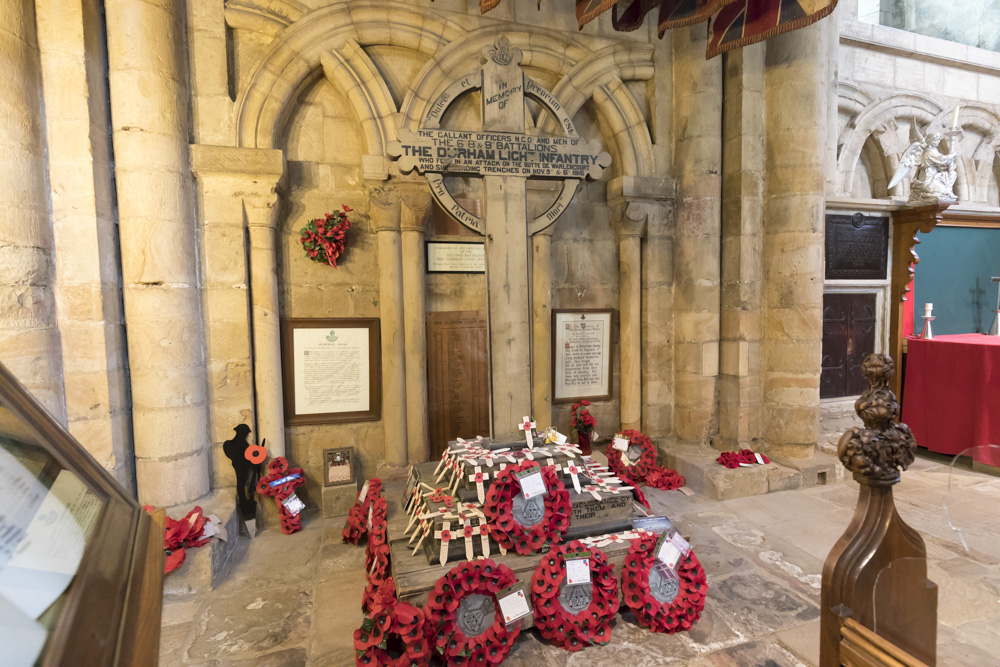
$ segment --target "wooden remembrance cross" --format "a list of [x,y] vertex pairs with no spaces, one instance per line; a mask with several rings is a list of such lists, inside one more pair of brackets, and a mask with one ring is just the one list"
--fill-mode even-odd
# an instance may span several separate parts
[[[525,75],[520,67],[522,52],[499,35],[492,48],[484,49],[485,63],[481,69],[449,85],[432,104],[421,129],[414,132],[404,128],[399,131],[399,140],[389,143],[388,154],[399,159],[400,171],[407,173],[415,169],[426,176],[433,196],[456,220],[486,238],[487,275],[490,331],[493,438],[508,440],[516,438],[514,428],[531,409],[531,327],[529,295],[529,237],[549,227],[568,206],[582,178],[598,179],[612,160],[597,141],[585,141],[577,135],[574,124],[553,95]],[[440,122],[449,105],[463,94],[478,89],[482,91],[482,132],[440,129]],[[457,203],[444,185],[444,174],[474,174],[484,177],[485,220],[468,212]],[[527,220],[526,179],[532,177],[563,179],[562,188],[553,205],[533,220]],[[553,114],[564,132],[560,137],[537,136],[525,133],[525,96],[532,98]]]

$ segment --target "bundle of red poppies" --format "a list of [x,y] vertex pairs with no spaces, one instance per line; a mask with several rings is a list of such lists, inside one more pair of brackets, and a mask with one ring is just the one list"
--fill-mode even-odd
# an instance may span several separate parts
[[[717,458],[717,462],[728,468],[739,468],[741,463],[748,464],[758,464],[757,455],[751,449],[744,449],[738,452],[724,452]],[[770,460],[762,454],[759,455],[764,464],[770,463]]]
[[[498,564],[489,558],[460,563],[438,580],[433,590],[429,592],[424,611],[427,620],[426,635],[434,640],[434,648],[448,666],[499,664],[507,655],[520,632],[520,624],[516,623],[509,628],[505,624],[495,596],[504,588],[516,582],[516,575],[506,566]],[[491,598],[494,611],[494,622],[476,637],[470,637],[464,634],[457,624],[458,609],[464,598],[475,593]]]
[[[514,549],[519,553],[525,555],[538,551],[547,544],[560,542],[569,526],[572,509],[565,486],[554,469],[548,466],[542,467],[536,462],[527,460],[515,465],[509,465],[497,475],[487,494],[484,509],[487,518],[490,534],[499,545],[506,549]],[[544,497],[544,514],[541,521],[527,529],[515,520],[512,512],[513,498],[522,492],[516,474],[533,468],[540,470],[548,492]]]
[[362,607],[367,613],[370,609],[372,601],[378,593],[386,580],[389,579],[390,548],[386,541],[387,515],[387,501],[382,497],[378,497],[372,505],[372,518],[366,548],[365,570],[368,582],[364,593]]
[[657,561],[654,551],[658,536],[651,535],[633,540],[625,560],[622,575],[622,587],[625,604],[634,612],[640,624],[655,632],[671,633],[689,630],[700,617],[708,587],[705,573],[692,550],[679,561],[676,571],[678,578],[677,595],[669,602],[661,602],[650,592],[650,571]]
[[636,444],[641,450],[641,455],[637,461],[631,461],[631,465],[624,461],[624,453],[613,446],[613,442],[607,447],[606,454],[610,468],[617,476],[637,488],[643,485],[666,490],[677,489],[684,485],[685,481],[683,476],[668,468],[659,467],[656,463],[657,451],[650,438],[636,430],[625,430],[620,434],[628,439],[630,447]]
[[[532,593],[535,618],[534,623],[542,636],[556,645],[571,651],[577,651],[593,644],[605,645],[611,639],[611,624],[619,608],[618,582],[614,576],[612,567],[604,553],[579,541],[574,541],[553,548],[547,556],[543,557],[532,578]],[[591,600],[589,606],[576,614],[572,614],[564,608],[559,599],[562,589],[561,584],[566,578],[565,554],[589,552],[591,577]]]
[[315,261],[327,264],[336,268],[338,259],[345,251],[347,242],[346,236],[351,224],[346,214],[353,210],[344,204],[342,210],[327,214],[323,217],[311,221],[300,230],[300,241],[307,255]]
[[374,501],[381,496],[381,478],[372,478],[368,484],[367,490],[363,489],[355,503],[350,510],[342,532],[343,542],[357,545],[363,537],[367,536],[367,521],[369,508]]
[[393,579],[388,577],[374,597],[361,627],[353,633],[357,665],[373,665],[398,667],[421,666],[429,664],[430,650],[425,631],[426,619],[423,610],[405,602],[397,602]]
[[597,420],[589,411],[590,402],[582,399],[579,403],[574,403],[571,407],[571,426],[580,433],[589,433],[593,431],[597,424]]
[[[186,548],[200,547],[209,542],[211,538],[203,536],[206,518],[201,507],[196,505],[183,519],[175,520],[167,516],[165,520],[164,547],[166,554],[164,574],[172,572],[182,565],[186,557]],[[154,509],[150,506],[145,506],[146,510],[150,512]]]

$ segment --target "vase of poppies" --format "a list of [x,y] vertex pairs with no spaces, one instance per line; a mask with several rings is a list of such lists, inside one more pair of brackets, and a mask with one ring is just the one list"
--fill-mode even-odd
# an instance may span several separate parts
[[597,420],[589,411],[590,401],[583,400],[573,405],[571,411],[572,416],[571,425],[576,432],[578,437],[578,446],[584,455],[591,455],[591,441],[595,434]]

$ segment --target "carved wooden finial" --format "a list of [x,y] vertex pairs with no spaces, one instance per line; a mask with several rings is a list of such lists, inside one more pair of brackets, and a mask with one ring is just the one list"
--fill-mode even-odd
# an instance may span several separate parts
[[895,421],[900,407],[895,395],[889,388],[889,382],[894,370],[894,361],[886,354],[870,354],[862,361],[862,372],[869,381],[869,386],[855,403],[856,412],[865,424],[865,428],[853,427],[844,433],[838,444],[838,454],[841,462],[858,477],[876,481],[898,481],[901,470],[905,470],[914,460],[916,442],[907,425]]

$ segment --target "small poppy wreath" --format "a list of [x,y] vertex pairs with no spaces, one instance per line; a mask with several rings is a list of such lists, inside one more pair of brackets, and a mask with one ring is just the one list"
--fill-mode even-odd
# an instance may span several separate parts
[[704,606],[708,587],[705,573],[693,551],[680,561],[677,568],[678,580],[676,595],[670,602],[662,602],[656,598],[650,588],[650,572],[656,561],[654,551],[658,536],[651,535],[632,541],[622,570],[622,591],[625,603],[635,614],[640,624],[654,632],[672,633],[689,630],[699,618]]
[[343,543],[350,543],[356,545],[367,535],[367,519],[369,507],[374,500],[381,496],[381,478],[372,478],[369,483],[368,491],[362,503],[356,502],[350,510],[342,532]]
[[633,430],[626,430],[621,434],[628,439],[630,447],[636,444],[641,450],[640,458],[628,466],[623,459],[623,452],[613,447],[613,442],[607,446],[606,454],[610,469],[620,478],[637,488],[642,485],[667,490],[677,489],[684,485],[685,481],[683,477],[671,469],[659,467],[656,463],[657,451],[650,438],[639,431]]
[[300,230],[300,242],[308,257],[319,263],[325,263],[336,268],[338,258],[345,252],[347,244],[347,233],[350,227],[350,221],[346,214],[353,210],[344,204],[342,210],[327,214],[323,217],[311,221]]
[[387,500],[383,497],[378,497],[372,505],[372,525],[366,547],[365,571],[370,585],[379,586],[387,577],[389,570],[389,555],[390,549],[386,541],[387,515]]
[[[603,552],[577,540],[567,544],[556,546],[540,562],[532,577],[532,597],[535,617],[534,622],[542,637],[569,651],[577,651],[593,644],[605,645],[611,639],[611,624],[617,614],[620,602],[617,580],[614,576],[612,566]],[[563,590],[560,585],[566,578],[565,554],[574,552],[590,552],[591,594],[589,606],[574,614],[567,610],[560,600]]]
[[[453,666],[499,664],[507,655],[520,632],[520,623],[509,628],[505,625],[496,597],[499,591],[515,583],[517,579],[510,567],[496,563],[489,558],[460,563],[440,578],[429,593],[424,612],[427,619],[426,636],[433,639],[433,649],[443,657],[445,665]],[[494,612],[493,623],[473,638],[468,636],[460,629],[458,622],[459,606],[468,595],[479,595],[491,599]],[[485,618],[482,623],[488,623],[489,619]]]
[[[749,449],[745,449],[738,452],[722,452],[716,461],[728,468],[738,468],[740,463],[753,464],[757,464],[757,459],[755,453]],[[771,461],[761,453],[761,459],[766,464]]]
[[[509,465],[497,475],[487,494],[484,509],[491,537],[504,549],[514,549],[520,554],[525,555],[537,552],[548,544],[560,542],[568,528],[572,509],[566,487],[552,467],[542,467],[536,462],[527,460],[515,465]],[[528,529],[515,520],[512,509],[514,497],[520,495],[521,489],[516,473],[539,467],[548,493],[543,497],[544,513],[540,521]]]
[[[425,631],[425,616],[421,609],[405,602],[397,602],[395,598],[395,588],[393,580],[389,578],[382,587],[362,625],[354,634],[354,643],[357,665],[372,665],[398,667],[423,666],[429,664],[430,650]],[[400,654],[394,659],[390,651]]]

